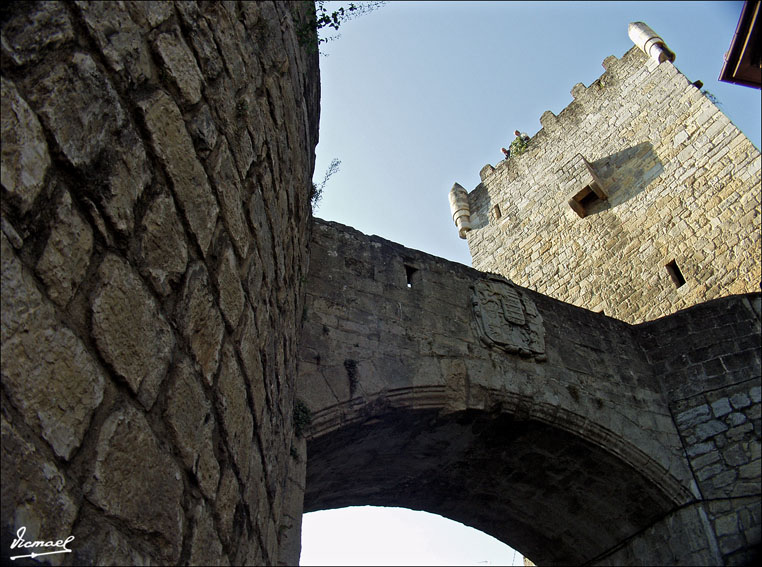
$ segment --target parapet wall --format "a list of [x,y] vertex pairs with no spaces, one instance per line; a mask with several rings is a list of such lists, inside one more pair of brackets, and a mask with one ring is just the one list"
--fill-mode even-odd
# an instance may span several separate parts
[[[634,323],[653,319],[717,297],[760,290],[760,153],[702,91],[667,61],[658,65],[635,47],[619,59],[611,55],[604,61],[605,73],[588,87],[578,84],[571,90],[575,100],[556,117],[549,110],[541,117],[542,129],[531,139],[527,152],[481,169],[482,182],[469,194],[472,231],[466,233],[475,269],[501,273],[519,284],[558,299]],[[583,218],[569,203],[574,196],[583,201]],[[599,186],[606,198],[598,199],[584,188]],[[677,288],[679,276],[673,275],[675,265],[686,283]]]
[[17,2],[2,11],[2,556],[28,553],[10,546],[22,527],[24,541],[57,541],[73,535],[70,555],[51,555],[49,561],[77,564],[277,564],[291,445],[298,326],[301,319],[319,102],[317,52],[298,42],[296,29],[314,8],[313,3]]

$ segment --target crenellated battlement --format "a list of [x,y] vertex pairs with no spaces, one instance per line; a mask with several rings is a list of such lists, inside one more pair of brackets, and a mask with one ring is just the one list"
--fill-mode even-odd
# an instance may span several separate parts
[[[468,212],[472,229],[465,232],[475,268],[500,273],[519,284],[568,302],[633,322],[653,319],[713,298],[759,290],[760,271],[760,199],[760,153],[701,90],[671,63],[674,56],[656,35],[661,44],[651,57],[636,45],[620,58],[611,55],[603,61],[604,73],[588,86],[578,83],[570,90],[574,100],[557,115],[547,110],[540,119],[543,128],[532,137],[526,152],[481,169],[481,183],[468,194]],[[680,287],[675,287],[675,268],[680,272]]]

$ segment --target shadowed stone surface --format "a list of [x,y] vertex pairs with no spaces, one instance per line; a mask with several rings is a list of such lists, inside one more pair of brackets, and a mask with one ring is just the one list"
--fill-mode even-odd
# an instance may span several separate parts
[[156,290],[163,295],[171,293],[171,286],[177,283],[185,271],[188,259],[188,249],[182,233],[181,226],[172,198],[162,194],[151,205],[143,219],[144,232],[141,239],[141,251],[147,272]]
[[31,276],[26,272],[12,250],[4,235],[0,235],[2,246],[2,366],[3,388],[12,403],[25,419],[51,446],[58,456],[68,459],[81,442],[95,409],[102,402],[104,388],[104,374],[81,340],[69,329],[56,321],[54,308],[38,291]]
[[50,157],[39,121],[28,105],[20,96],[12,82],[2,77],[0,97],[2,101],[1,115],[2,133],[2,155],[0,175],[3,187],[7,189],[11,198],[17,200],[22,213],[28,211],[43,186],[45,175],[50,164]]
[[305,511],[360,505],[399,506],[438,514],[472,526],[516,547],[539,564],[581,564],[664,516],[674,505],[670,498],[651,484],[639,472],[602,449],[561,430],[532,420],[478,411],[457,412],[443,416],[436,410],[407,411],[401,410],[374,415],[365,422],[343,428],[340,433],[310,441]]
[[170,361],[174,340],[169,324],[160,316],[157,303],[148,291],[142,281],[129,265],[114,255],[108,255],[99,268],[99,285],[92,301],[92,316],[93,334],[103,356],[126,381],[134,393],[138,394],[141,402],[147,409],[153,405]]
[[36,266],[36,270],[48,287],[48,294],[52,301],[62,307],[66,305],[76,291],[85,274],[93,247],[93,235],[90,227],[73,207],[70,194],[66,191],[63,195],[60,205],[56,213],[57,221],[52,230],[41,257]]
[[174,193],[203,254],[207,253],[215,225],[219,208],[209,186],[206,175],[194,152],[191,139],[185,128],[181,114],[175,103],[164,92],[158,92],[140,104],[147,125],[150,130],[153,144],[173,184]]
[[210,291],[208,277],[205,267],[200,262],[191,266],[188,270],[180,304],[178,305],[177,316],[181,324],[181,330],[185,338],[189,343],[195,359],[200,366],[203,377],[208,385],[212,384],[214,374],[218,366],[223,332],[223,322]]
[[165,415],[185,465],[196,477],[203,494],[212,501],[215,497],[220,474],[219,465],[213,452],[213,437],[215,422],[212,412],[211,403],[207,400],[198,375],[193,371],[192,366],[187,360],[181,360],[175,368],[173,373],[175,381],[169,393]]
[[[129,406],[112,414],[102,427],[98,441],[92,477],[86,486],[86,492],[90,500],[109,514],[125,520],[132,528],[145,532],[157,532],[163,540],[162,551],[163,561],[176,562],[180,551],[182,530],[184,518],[180,501],[183,491],[182,477],[180,471],[169,456],[165,454],[143,415]],[[147,484],[153,488],[149,493],[143,487]]]

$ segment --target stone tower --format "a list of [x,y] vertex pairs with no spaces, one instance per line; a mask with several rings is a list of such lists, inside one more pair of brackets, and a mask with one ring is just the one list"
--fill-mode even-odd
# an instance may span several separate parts
[[475,268],[498,273],[549,296],[633,323],[651,320],[714,298],[760,290],[760,153],[703,92],[671,63],[675,56],[649,27],[637,22],[630,25],[630,36],[637,44],[620,59],[610,56],[603,61],[604,74],[587,87],[580,83],[572,88],[573,101],[557,116],[547,110],[540,119],[543,128],[531,139],[526,152],[480,170],[481,183],[469,193],[456,184],[450,194],[453,216],[462,238],[467,239]]

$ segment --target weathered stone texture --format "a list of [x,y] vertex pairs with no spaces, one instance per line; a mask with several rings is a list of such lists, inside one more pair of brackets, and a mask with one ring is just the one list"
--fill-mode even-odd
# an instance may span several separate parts
[[99,281],[92,302],[92,325],[94,338],[103,357],[126,382],[148,410],[153,405],[169,364],[175,341],[170,326],[161,315],[157,303],[139,277],[126,262],[113,255],[107,255],[98,269]]
[[223,350],[222,363],[217,389],[216,400],[219,414],[221,415],[229,449],[237,466],[242,479],[248,479],[252,440],[254,432],[254,425],[243,376],[231,346],[227,344]]
[[45,539],[47,534],[69,534],[78,512],[79,501],[76,495],[76,489],[61,471],[53,459],[48,458],[22,437],[12,424],[7,421],[4,407],[2,419],[2,437],[0,445],[4,463],[13,462],[18,464],[13,467],[3,467],[2,500],[3,531],[6,531],[12,523],[16,528],[12,534],[15,538],[18,528],[25,527],[24,539],[30,541]]
[[2,31],[2,50],[3,56],[7,54],[14,64],[21,65],[37,61],[52,50],[74,39],[74,32],[64,2],[51,1],[42,3],[33,11],[21,9],[8,14],[8,20],[4,23]]
[[173,287],[184,273],[188,260],[188,248],[183,233],[181,224],[171,197],[161,194],[150,206],[143,219],[143,233],[140,243],[140,250],[147,273],[156,290],[163,295],[169,294]]
[[86,494],[91,501],[110,515],[125,520],[130,527],[147,532],[157,532],[163,540],[159,555],[161,560],[167,562],[177,562],[182,541],[184,519],[181,504],[183,489],[182,475],[171,457],[164,452],[144,416],[134,408],[128,407],[112,414],[101,428],[96,449],[93,475],[85,486]]
[[151,133],[153,145],[163,163],[172,182],[175,195],[200,247],[202,254],[206,254],[212,237],[219,209],[215,198],[209,186],[206,175],[194,152],[191,139],[185,128],[183,119],[177,106],[168,95],[160,91],[149,98],[139,103],[147,125]]
[[2,366],[3,390],[29,426],[46,440],[57,454],[65,459],[69,458],[82,441],[94,411],[102,401],[104,386],[104,374],[96,360],[87,350],[85,344],[68,328],[57,321],[54,308],[37,289],[32,277],[28,274],[6,240],[1,234],[2,250]]
[[89,165],[110,142],[115,131],[124,125],[126,116],[114,89],[90,55],[82,52],[75,52],[63,63],[54,67],[49,75],[31,85],[30,89],[31,101],[46,127],[51,131],[61,151],[75,168]]
[[[15,2],[4,10],[2,23],[2,333],[3,478],[2,545],[4,556],[17,529],[26,524],[29,536],[50,541],[74,531],[73,555],[52,560],[74,564],[275,564],[293,428],[290,418],[294,400],[297,340],[307,262],[309,200],[319,117],[318,53],[296,37],[298,23],[314,11],[313,3],[79,2]],[[258,189],[256,233],[250,221],[251,192]],[[253,294],[252,276],[265,256],[270,270],[259,272]]]
[[2,77],[0,94],[2,102],[1,112],[2,136],[2,157],[0,175],[3,187],[9,192],[10,197],[19,203],[19,208],[22,213],[28,211],[42,188],[46,173],[51,162],[46,142],[39,121],[28,105],[20,96],[12,82]]
[[[588,87],[578,84],[572,91],[575,100],[556,117],[547,111],[541,120],[543,127],[529,142],[528,151],[482,171],[482,181],[469,195],[472,229],[467,235],[474,268],[498,273],[541,293],[634,323],[655,319],[703,301],[734,294],[758,291],[761,274],[760,206],[761,158],[758,150],[709,99],[668,61],[655,67],[646,63],[646,56],[635,47],[619,59],[612,56],[605,61],[606,72]],[[583,219],[568,204],[570,197],[586,185],[578,175],[578,153],[589,162],[608,199],[590,205]],[[665,266],[674,259],[686,282],[677,288]]]
[[210,290],[207,272],[203,264],[199,262],[191,266],[188,270],[176,316],[180,324],[180,329],[188,343],[196,361],[199,365],[203,376],[207,384],[211,386],[218,365],[224,330],[222,319]]
[[213,565],[228,566],[229,562],[223,551],[221,543],[216,531],[210,510],[203,504],[199,504],[194,511],[194,524],[189,561],[189,565]]
[[207,498],[214,501],[220,476],[219,464],[214,453],[214,436],[215,422],[211,404],[207,399],[199,377],[194,371],[190,363],[182,359],[173,371],[174,383],[169,391],[165,416],[185,465],[196,477],[202,491]]
[[61,203],[56,212],[57,218],[42,254],[36,266],[37,272],[48,287],[48,295],[59,307],[64,307],[72,297],[85,275],[93,248],[93,231],[73,207],[69,192],[64,192]]

